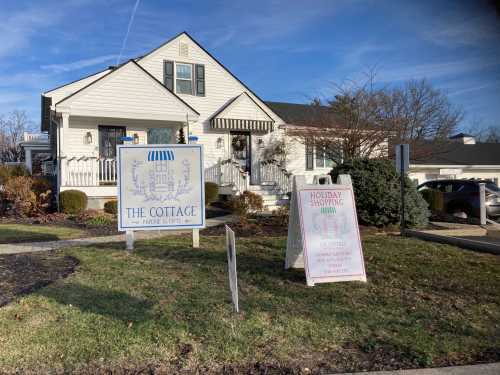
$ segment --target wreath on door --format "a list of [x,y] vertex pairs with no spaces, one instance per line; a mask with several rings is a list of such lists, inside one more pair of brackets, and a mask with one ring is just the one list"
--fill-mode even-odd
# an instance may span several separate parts
[[232,147],[234,151],[240,152],[246,149],[247,144],[245,136],[237,136],[232,139]]

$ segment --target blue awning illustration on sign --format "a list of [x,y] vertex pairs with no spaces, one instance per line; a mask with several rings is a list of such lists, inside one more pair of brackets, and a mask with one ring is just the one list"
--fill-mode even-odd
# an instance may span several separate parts
[[159,161],[168,160],[175,160],[174,156],[174,152],[170,150],[154,150],[148,152],[148,161],[156,161],[161,160]]

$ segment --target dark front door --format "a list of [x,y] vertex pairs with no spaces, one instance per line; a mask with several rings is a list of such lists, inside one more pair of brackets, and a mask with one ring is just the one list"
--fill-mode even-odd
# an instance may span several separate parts
[[116,158],[116,146],[123,143],[123,138],[126,134],[126,127],[106,126],[99,126],[99,154],[100,158],[111,159]]
[[231,156],[233,160],[239,163],[242,170],[251,174],[251,137],[249,132],[230,132],[231,140]]

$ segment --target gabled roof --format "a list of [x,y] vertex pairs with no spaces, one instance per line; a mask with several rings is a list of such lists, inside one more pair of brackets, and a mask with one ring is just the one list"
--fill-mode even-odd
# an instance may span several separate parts
[[210,118],[212,119],[225,116],[229,112],[237,107],[239,103],[245,100],[249,100],[254,104],[255,108],[259,110],[260,114],[265,117],[269,121],[274,121],[273,119],[247,92],[244,92],[230,100],[218,111]]
[[[255,97],[263,103],[267,105],[267,103],[261,98],[243,82],[236,76],[222,63],[191,36],[187,31],[183,31],[165,42],[158,47],[138,58],[135,60],[139,61],[147,57],[171,42],[183,35],[187,37],[198,47],[212,59],[225,71],[233,78],[238,82],[249,92]],[[281,118],[276,112],[277,117]]]
[[210,123],[213,129],[220,129],[241,130],[267,132],[273,130],[274,124],[274,120],[247,92],[244,92],[230,100],[218,111],[210,118]]
[[100,77],[96,80],[87,85],[68,96],[64,98],[55,104],[56,107],[61,104],[68,101],[78,95],[85,91],[89,90],[96,86],[96,84],[117,74],[125,67],[132,63],[136,67],[148,77],[155,85],[159,85],[164,91],[181,103],[188,109],[193,112],[197,115],[200,113],[198,112],[181,98],[173,92],[169,90],[159,81],[147,71],[136,62],[136,61],[132,59],[127,62],[114,69],[110,70],[110,72]]
[[449,139],[453,139],[468,138],[472,138],[475,136],[465,133],[459,133],[453,136],[449,137]]

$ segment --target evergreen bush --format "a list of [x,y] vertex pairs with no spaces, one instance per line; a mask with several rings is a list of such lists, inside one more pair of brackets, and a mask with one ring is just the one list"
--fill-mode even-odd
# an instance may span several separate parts
[[70,214],[80,214],[86,209],[87,205],[87,196],[84,192],[77,190],[65,190],[59,194],[59,201],[60,209],[63,213]]
[[[391,161],[384,159],[357,159],[337,165],[331,172],[332,180],[336,181],[339,174],[349,174],[352,180],[356,201],[356,205],[359,222],[364,225],[383,226],[396,224],[400,223],[400,210],[401,206],[400,189],[400,177]],[[405,224],[409,227],[421,227],[427,225],[429,214],[426,201],[416,189],[416,185],[407,177],[405,177]]]
[[205,205],[209,205],[211,203],[216,201],[218,197],[219,191],[218,185],[212,182],[205,182]]

